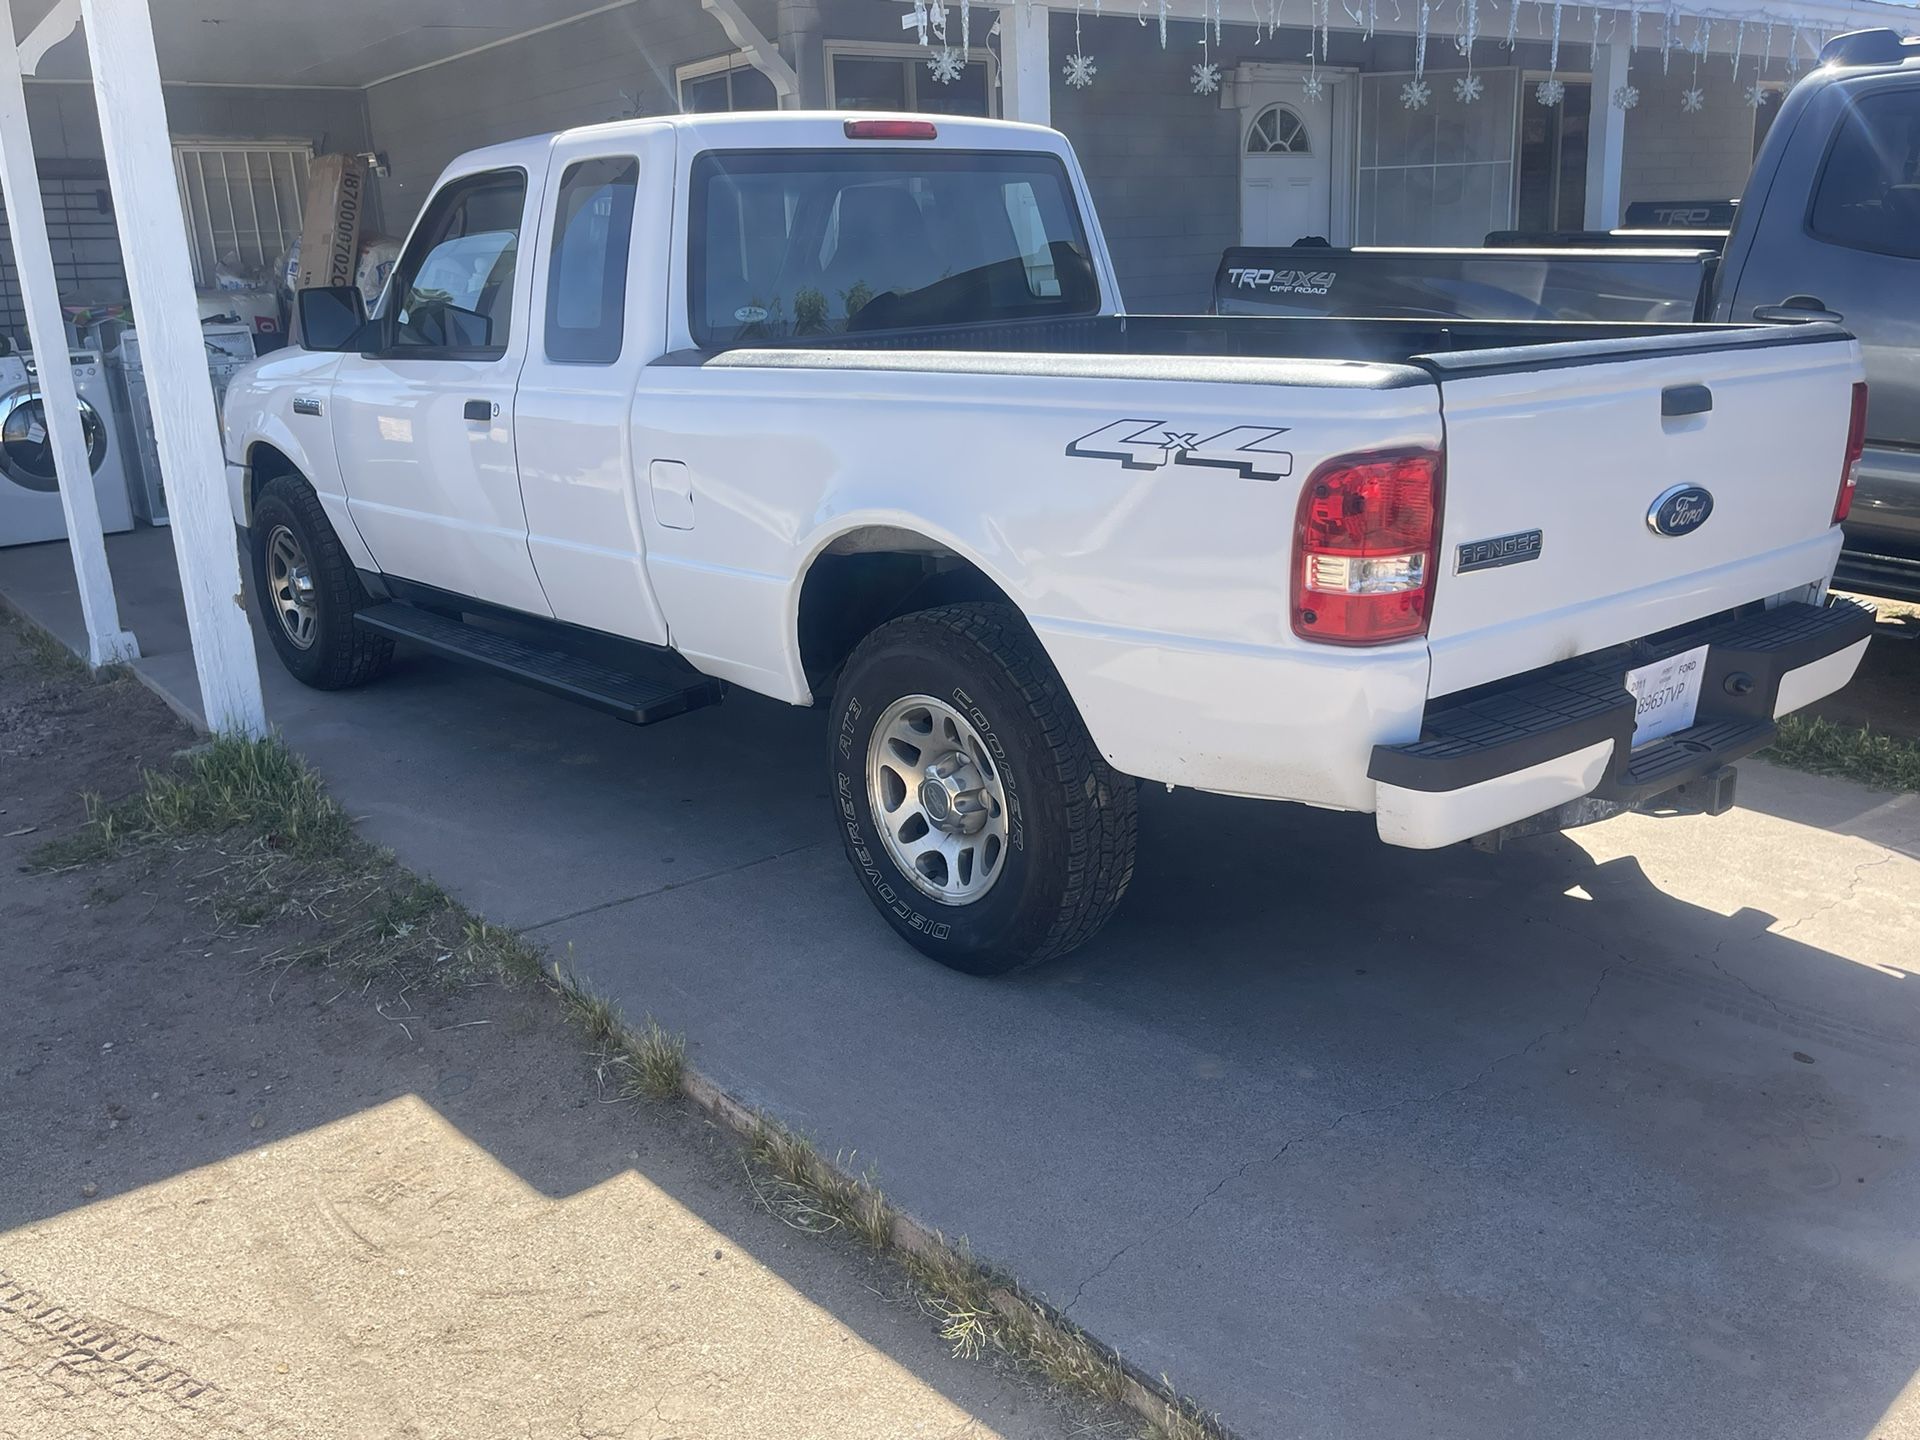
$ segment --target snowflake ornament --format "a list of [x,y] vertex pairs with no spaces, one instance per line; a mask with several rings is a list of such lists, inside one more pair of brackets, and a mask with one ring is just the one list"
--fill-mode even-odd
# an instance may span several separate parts
[[1077,51],[1068,57],[1062,73],[1066,83],[1072,88],[1081,89],[1089,87],[1093,82],[1097,69],[1091,57]]
[[965,59],[961,52],[947,46],[936,52],[926,62],[927,68],[934,79],[941,84],[951,84],[961,76],[965,68]]
[[1468,75],[1454,81],[1453,91],[1456,101],[1463,105],[1471,104],[1480,99],[1484,91],[1484,83],[1480,76]]
[[1325,88],[1325,82],[1315,73],[1309,75],[1306,80],[1302,82],[1304,96],[1307,100],[1318,102],[1323,96]]
[[1694,87],[1685,91],[1681,98],[1681,106],[1684,113],[1693,114],[1702,111],[1704,107],[1704,90],[1698,87]]
[[1745,89],[1745,100],[1748,107],[1757,110],[1767,102],[1768,96],[1766,91],[1760,83],[1756,82]]
[[1413,80],[1403,84],[1400,94],[1403,107],[1409,110],[1423,109],[1429,102],[1431,95],[1431,88],[1425,81]]
[[1630,84],[1624,84],[1613,89],[1611,99],[1614,107],[1623,111],[1629,111],[1638,105],[1640,97],[1637,87]]
[[1536,88],[1535,94],[1536,102],[1543,106],[1550,108],[1560,104],[1565,94],[1565,85],[1553,77],[1540,82]]
[[1191,71],[1191,85],[1194,94],[1207,95],[1215,93],[1218,89],[1220,80],[1220,67],[1211,61],[1193,64]]

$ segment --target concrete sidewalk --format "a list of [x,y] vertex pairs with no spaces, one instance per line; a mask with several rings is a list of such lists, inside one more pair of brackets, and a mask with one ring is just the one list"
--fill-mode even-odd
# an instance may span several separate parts
[[[445,663],[409,655],[390,679],[358,693],[320,694],[297,687],[262,646],[269,713],[379,840],[494,920],[530,929],[627,1006],[687,1032],[701,1069],[834,1149],[857,1149],[901,1204],[1015,1271],[1148,1371],[1163,1371],[1250,1435],[1841,1437],[1920,1434],[1920,1165],[1920,999],[1911,924],[1920,910],[1920,803],[1752,764],[1742,767],[1742,808],[1721,820],[1630,818],[1491,855],[1382,848],[1368,819],[1185,794],[1147,794],[1137,883],[1114,926],[1090,949],[1014,982],[973,982],[923,962],[895,941],[850,881],[828,818],[821,719],[740,694],[719,709],[640,731]],[[122,600],[156,681],[179,688],[185,643],[164,535],[139,533],[109,541]],[[0,591],[64,636],[79,630],[64,546],[0,552]]]

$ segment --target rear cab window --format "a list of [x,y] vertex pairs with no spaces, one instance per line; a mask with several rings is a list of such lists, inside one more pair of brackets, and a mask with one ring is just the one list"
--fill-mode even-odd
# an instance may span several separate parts
[[545,307],[545,352],[548,359],[559,363],[612,364],[620,358],[625,322],[625,300],[639,162],[630,156],[580,160],[565,167],[558,192]]
[[1065,167],[1056,156],[1033,153],[906,150],[705,152],[693,161],[690,203],[690,332],[697,345],[709,348],[1015,319],[1094,314],[1099,308],[1099,288],[1091,251]]

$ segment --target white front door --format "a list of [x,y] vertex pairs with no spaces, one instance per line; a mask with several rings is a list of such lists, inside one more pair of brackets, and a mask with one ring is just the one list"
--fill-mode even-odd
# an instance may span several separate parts
[[1243,245],[1290,245],[1310,235],[1343,244],[1345,225],[1335,222],[1335,158],[1343,148],[1345,126],[1337,124],[1338,104],[1345,96],[1338,72],[1319,71],[1320,95],[1309,97],[1307,71],[1294,75],[1266,66],[1241,91],[1241,238]]

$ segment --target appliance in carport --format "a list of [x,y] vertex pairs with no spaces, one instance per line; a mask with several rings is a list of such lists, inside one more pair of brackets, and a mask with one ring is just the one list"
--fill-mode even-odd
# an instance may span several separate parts
[[[42,397],[32,356],[0,356],[0,547],[65,538],[66,528]],[[132,528],[124,456],[126,448],[114,417],[101,356],[93,351],[74,351],[69,358],[79,395],[82,425],[103,529],[110,534]]]
[[[141,359],[138,332],[130,330],[123,332],[111,356],[115,395],[130,436],[132,457],[129,463],[133,508],[139,519],[156,526],[169,523],[163,479],[149,400],[149,379]],[[255,358],[255,328],[249,323],[202,324],[202,332],[217,411],[223,404],[226,390],[234,373]]]

